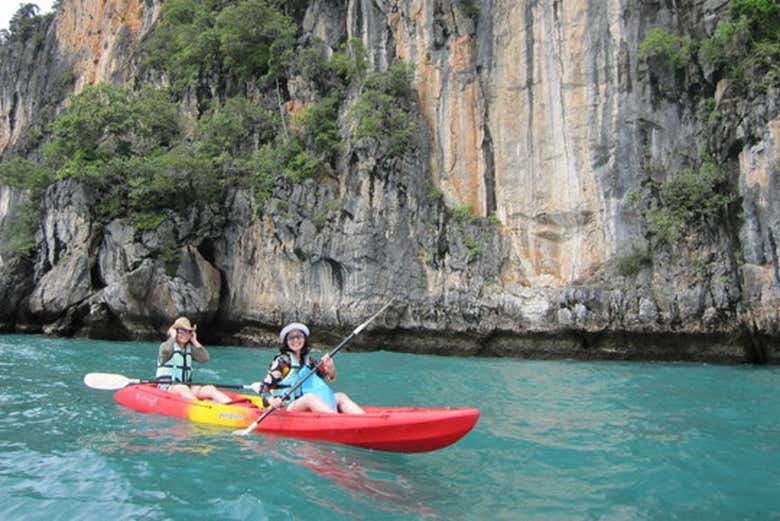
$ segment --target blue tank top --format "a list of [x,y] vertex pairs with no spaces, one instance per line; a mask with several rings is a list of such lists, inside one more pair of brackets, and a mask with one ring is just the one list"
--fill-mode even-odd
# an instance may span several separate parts
[[[329,406],[337,411],[337,403],[334,392],[324,380],[316,373],[310,376],[295,392],[292,398],[296,399],[306,394],[314,394],[318,396]],[[285,390],[294,386],[308,374],[313,371],[306,362],[302,367],[296,364],[294,357],[289,356],[291,365],[289,373],[279,382],[279,387],[271,393],[276,396],[283,396],[287,391]]]

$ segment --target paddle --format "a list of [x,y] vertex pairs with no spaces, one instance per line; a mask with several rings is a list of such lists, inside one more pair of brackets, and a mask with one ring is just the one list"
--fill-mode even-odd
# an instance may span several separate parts
[[[131,379],[119,374],[101,373],[89,373],[84,376],[84,383],[90,388],[102,390],[118,390],[128,385],[135,384],[160,383],[171,383],[167,380],[151,380]],[[213,385],[217,387],[232,389],[253,389],[248,385],[234,385],[214,383],[189,383],[186,385]]]
[[[394,302],[395,297],[388,302],[377,312],[364,322],[357,327],[354,331],[332,350],[327,355],[330,359],[338,352],[388,307]],[[255,429],[264,419],[277,409],[272,407],[267,410],[261,416],[245,429],[240,429],[233,432],[234,435],[238,435],[245,436]],[[299,387],[301,387],[305,381],[319,370],[324,363],[320,360],[315,369],[307,374],[294,385],[282,398],[283,402],[290,398]]]

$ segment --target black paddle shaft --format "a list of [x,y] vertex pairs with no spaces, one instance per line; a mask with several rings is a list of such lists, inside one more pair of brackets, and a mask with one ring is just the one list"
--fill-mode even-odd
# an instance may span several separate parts
[[[295,391],[303,385],[308,379],[310,377],[322,368],[323,364],[323,360],[321,358],[314,370],[309,372],[302,378],[286,393],[281,397],[282,401],[286,401],[289,397],[293,395]],[[336,347],[326,354],[331,358],[350,341],[357,335],[354,331]]]
[[[336,354],[358,334],[370,323],[394,302],[395,297],[388,302],[377,312],[362,324],[355,329],[352,333],[327,354],[331,358]],[[282,401],[286,401],[310,377],[322,367],[323,362],[321,358],[320,361],[316,366],[314,371],[309,372],[301,379],[282,397]],[[242,432],[244,435],[255,428],[269,415],[276,410],[275,406],[268,409],[246,429],[237,432]]]

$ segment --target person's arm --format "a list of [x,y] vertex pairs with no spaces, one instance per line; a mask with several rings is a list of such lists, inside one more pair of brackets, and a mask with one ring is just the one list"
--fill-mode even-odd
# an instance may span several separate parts
[[158,355],[158,366],[161,366],[167,362],[171,357],[173,355],[175,338],[169,338],[165,341],[159,346]]
[[193,330],[190,341],[193,347],[192,352],[192,357],[195,361],[203,363],[208,362],[210,359],[208,352],[204,346],[198,341],[196,332]]
[[263,394],[270,393],[270,391],[277,388],[279,383],[281,382],[290,370],[291,364],[289,358],[283,354],[279,354],[272,360],[267,373],[262,382],[262,386],[260,392]]
[[335,364],[331,357],[327,354],[325,354],[320,361],[322,363],[321,368],[317,371],[319,376],[323,377],[329,381],[334,381],[336,377],[336,371]]
[[290,361],[285,355],[279,354],[272,360],[267,373],[263,381],[254,383],[250,386],[255,392],[261,396],[264,408],[270,406],[277,408],[282,407],[283,403],[280,398],[272,395],[270,391],[277,387],[279,383],[289,371],[290,365]]

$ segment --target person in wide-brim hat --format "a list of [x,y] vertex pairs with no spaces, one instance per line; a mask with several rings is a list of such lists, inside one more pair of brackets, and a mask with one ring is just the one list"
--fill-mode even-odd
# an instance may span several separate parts
[[192,380],[192,360],[203,363],[210,361],[210,357],[207,350],[197,339],[196,326],[192,324],[188,318],[183,316],[176,319],[168,330],[168,339],[160,345],[158,352],[158,364],[156,376],[161,383],[157,387],[191,400],[206,399],[220,403],[230,403],[231,398],[212,385],[199,386],[190,384]]
[[197,325],[192,325],[190,321],[187,317],[180,317],[175,320],[173,324],[169,327],[168,332],[169,337],[173,335],[178,329],[183,329],[191,332],[197,330]]

